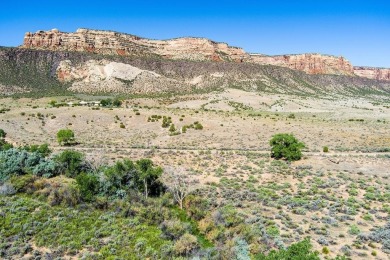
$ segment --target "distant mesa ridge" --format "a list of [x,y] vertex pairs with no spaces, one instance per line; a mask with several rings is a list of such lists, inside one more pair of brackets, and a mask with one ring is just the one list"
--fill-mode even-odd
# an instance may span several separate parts
[[26,32],[24,39],[23,44],[20,48],[38,49],[44,49],[56,51],[73,51],[88,52],[109,55],[132,56],[157,56],[168,59],[179,60],[208,61],[222,61],[254,63],[264,65],[272,65],[284,67],[305,72],[309,74],[326,74],[356,76],[372,79],[390,81],[390,69],[383,68],[363,67],[359,66],[355,68],[345,57],[340,57],[315,53],[279,55],[271,56],[261,54],[247,53],[242,48],[229,46],[228,44],[213,41],[205,38],[187,37],[164,40],[157,40],[144,38],[129,34],[112,31],[95,30],[82,28],[73,33],[62,32],[56,29],[45,31],[38,31],[35,33]]

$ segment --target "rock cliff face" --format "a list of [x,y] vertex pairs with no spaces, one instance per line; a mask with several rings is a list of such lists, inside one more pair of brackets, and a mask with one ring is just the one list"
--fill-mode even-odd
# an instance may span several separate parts
[[390,69],[383,68],[367,67],[354,67],[354,73],[358,76],[371,79],[379,80],[390,81]]
[[242,48],[231,47],[224,43],[219,43],[203,38],[181,38],[166,40],[151,40],[128,34],[124,34],[110,31],[106,31],[83,29],[79,29],[74,33],[65,33],[54,29],[49,31],[39,31],[35,33],[26,32],[22,48],[43,49],[69,51],[83,51],[104,54],[115,54],[124,56],[133,55],[137,56],[152,55],[157,55],[165,58],[174,59],[182,59],[202,61],[206,60],[219,61],[223,60],[241,62],[250,57]]
[[272,65],[286,67],[292,69],[303,71],[310,74],[324,74],[347,75],[353,75],[353,68],[350,62],[342,57],[331,56],[327,55],[315,54],[282,55],[270,56],[251,54],[251,58],[253,62],[264,65]]
[[[107,31],[84,29],[79,29],[73,33],[65,33],[55,29],[48,31],[39,31],[35,33],[26,33],[21,48],[28,49],[58,51],[62,51],[66,52],[70,51],[108,55],[113,55],[121,57],[131,56],[140,57],[159,57],[167,59],[176,60],[209,61],[230,61],[239,63],[243,62],[264,65],[272,65],[284,67],[305,72],[309,74],[327,74],[353,76],[358,76],[371,79],[390,81],[390,69],[386,69],[362,67],[353,67],[349,61],[342,57],[318,54],[277,55],[273,56],[246,53],[243,49],[229,46],[225,43],[219,43],[203,38],[179,38],[167,40],[152,40],[128,34],[119,33],[111,31]],[[65,79],[67,75],[58,74],[60,80]]]

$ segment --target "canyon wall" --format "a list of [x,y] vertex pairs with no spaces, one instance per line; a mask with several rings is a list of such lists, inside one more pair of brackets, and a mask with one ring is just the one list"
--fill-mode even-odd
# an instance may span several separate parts
[[378,80],[390,81],[390,69],[385,68],[365,67],[356,67],[358,66],[354,67],[354,71],[355,75],[366,78]]
[[119,33],[111,31],[107,31],[83,29],[79,29],[74,33],[65,33],[54,29],[49,31],[39,31],[35,33],[26,32],[23,43],[22,48],[41,49],[68,51],[83,51],[102,54],[112,54],[125,56],[130,55],[142,56],[147,55],[156,55],[170,59],[181,59],[201,61],[207,60],[214,61],[232,61],[241,62],[250,57],[243,49],[229,46],[224,43],[219,43],[203,38],[181,38],[166,40],[151,40],[128,34]]
[[338,57],[334,56],[317,54],[308,54],[286,55],[281,55],[271,56],[251,54],[252,61],[258,64],[267,65],[272,65],[286,67],[292,69],[303,71],[310,74],[324,74],[347,75],[353,75],[353,68],[350,62],[342,57]]
[[373,68],[365,67],[353,67],[349,61],[342,57],[338,57],[329,55],[315,54],[280,55],[272,56],[246,53],[242,48],[232,47],[224,43],[215,42],[205,38],[197,38],[189,37],[164,40],[153,40],[139,37],[134,35],[108,31],[84,29],[79,29],[73,33],[65,33],[54,29],[49,31],[39,31],[35,33],[26,32],[24,39],[23,44],[20,48],[56,51],[72,51],[94,53],[108,55],[131,56],[145,57],[152,56],[175,60],[216,61],[248,62],[263,65],[273,65],[303,71],[309,74],[326,74],[356,76],[372,79],[390,81],[390,69]]

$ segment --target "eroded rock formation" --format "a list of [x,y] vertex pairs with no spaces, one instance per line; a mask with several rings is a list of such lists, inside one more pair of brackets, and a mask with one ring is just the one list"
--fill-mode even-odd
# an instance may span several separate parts
[[256,63],[264,65],[272,65],[286,67],[292,69],[303,71],[310,74],[324,74],[347,75],[353,75],[353,68],[350,62],[343,57],[339,57],[327,55],[315,54],[307,54],[287,55],[283,55],[271,56],[251,54],[251,59]]
[[74,66],[70,60],[61,61],[56,71],[59,81],[64,82],[73,82],[69,90],[76,92],[86,92],[95,93],[99,92],[112,93],[151,93],[164,92],[181,88],[183,91],[190,87],[188,84],[184,84],[176,80],[165,77],[154,72],[153,71],[143,70],[128,64],[121,63],[104,60],[89,60],[86,62]]
[[365,67],[354,67],[354,71],[355,75],[366,78],[378,80],[390,81],[390,69],[385,68]]
[[22,47],[24,48],[57,50],[74,51],[84,51],[103,54],[132,55],[157,55],[165,58],[174,59],[182,59],[202,61],[206,60],[219,61],[223,60],[241,62],[249,58],[248,54],[240,48],[228,46],[226,43],[219,43],[203,38],[181,38],[166,40],[151,40],[128,34],[119,33],[111,31],[106,31],[83,29],[79,29],[74,33],[65,33],[55,29],[48,31],[39,31],[35,33],[26,33]]

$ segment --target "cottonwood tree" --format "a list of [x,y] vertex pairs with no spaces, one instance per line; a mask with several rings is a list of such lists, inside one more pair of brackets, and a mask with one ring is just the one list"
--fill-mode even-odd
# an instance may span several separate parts
[[69,129],[62,129],[57,132],[57,140],[60,145],[66,145],[64,146],[71,145],[75,144],[75,136],[73,131]]
[[293,161],[300,160],[302,156],[302,154],[301,149],[305,148],[305,144],[297,140],[292,134],[281,133],[279,134],[274,135],[270,141],[271,149],[271,157],[275,158],[276,159],[285,159],[289,161]]
[[138,188],[139,190],[144,192],[145,198],[148,198],[149,195],[159,194],[162,188],[162,185],[159,179],[163,171],[161,167],[155,167],[153,163],[150,159],[139,159],[141,160],[137,160],[135,164],[138,171],[136,178],[136,182],[138,183]]
[[194,182],[190,178],[188,173],[185,169],[181,168],[170,167],[166,167],[162,176],[162,180],[172,194],[175,200],[179,205],[180,209],[182,209],[184,200],[195,188]]

